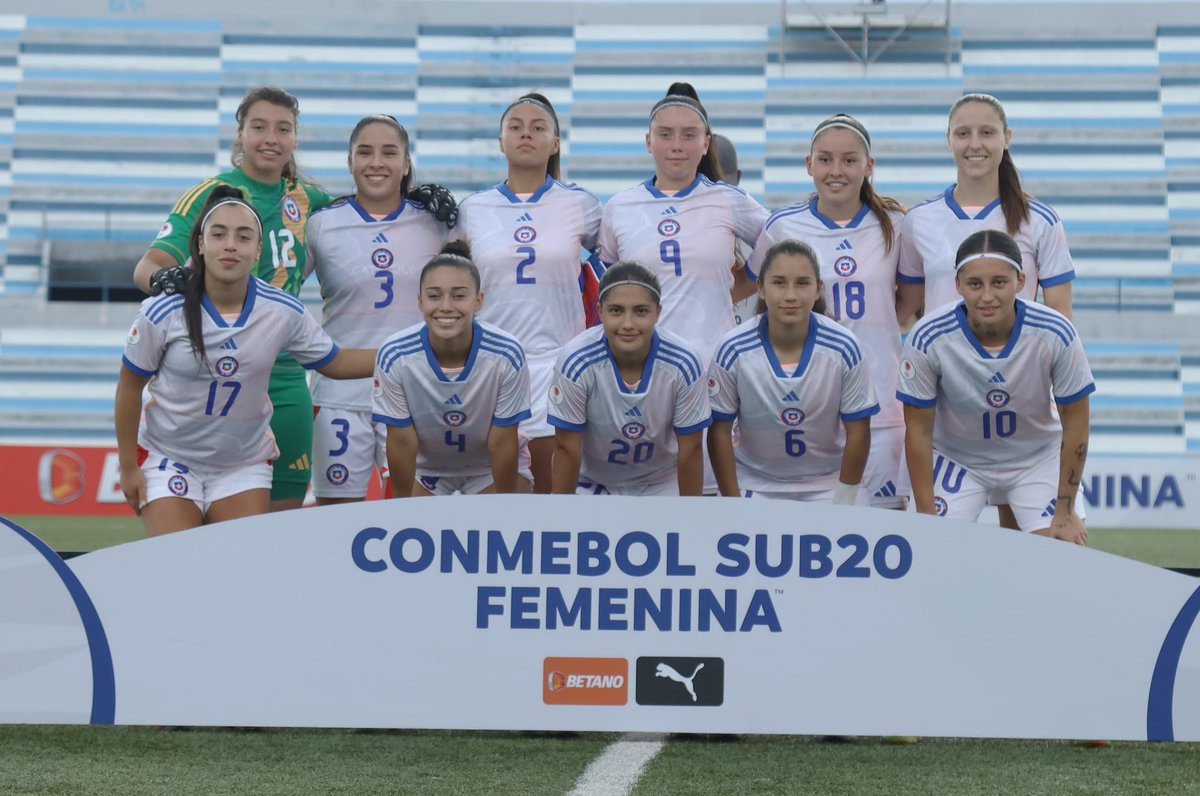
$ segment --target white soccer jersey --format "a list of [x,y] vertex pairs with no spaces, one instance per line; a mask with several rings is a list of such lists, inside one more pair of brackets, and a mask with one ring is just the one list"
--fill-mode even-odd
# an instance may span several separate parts
[[423,322],[393,335],[379,348],[376,361],[373,409],[373,420],[390,426],[415,428],[419,442],[417,469],[427,476],[481,476],[492,471],[487,442],[492,426],[513,426],[530,416],[529,380],[522,348],[514,338],[496,327],[476,321],[473,325],[473,340],[463,372],[447,377],[431,349],[428,328]]
[[903,406],[894,398],[901,345],[901,334],[894,307],[903,213],[889,212],[894,232],[892,248],[887,250],[878,217],[866,206],[844,227],[819,212],[815,199],[787,207],[772,215],[757,243],[748,267],[753,278],[757,279],[763,258],[770,247],[781,240],[794,239],[810,244],[817,253],[826,306],[833,319],[852,331],[860,346],[866,351],[871,380],[880,403],[880,412],[871,418],[871,428],[903,426]]
[[600,200],[584,189],[548,179],[528,200],[521,200],[503,183],[466,197],[459,205],[459,217],[453,235],[470,243],[473,260],[480,269],[485,300],[479,318],[502,329],[517,338],[530,358],[557,351],[586,327],[579,283],[582,250],[595,251],[602,213]]
[[569,343],[558,360],[549,398],[549,422],[557,428],[584,433],[581,477],[616,491],[640,483],[653,483],[675,479],[678,453],[676,436],[697,433],[711,424],[711,415],[701,363],[678,336],[656,331],[638,386],[632,390],[627,388],[613,359],[602,326],[585,331]]
[[1083,347],[1072,323],[1051,308],[1017,299],[1015,327],[1005,348],[996,354],[987,353],[970,327],[963,302],[943,306],[925,317],[910,331],[902,354],[898,398],[917,407],[936,408],[933,445],[936,450],[968,468],[986,469],[1036,461],[1049,449],[1058,450],[1062,427],[1048,397],[1061,404],[1071,404],[1094,392],[1095,386]]
[[738,326],[722,339],[709,370],[708,388],[714,420],[737,421],[741,440],[735,451],[741,488],[769,492],[810,490],[819,485],[813,481],[828,481],[831,488],[840,469],[844,447],[844,423],[870,417],[881,411],[861,349],[853,333],[833,320],[811,313],[808,334],[800,361],[792,372],[785,371],[768,339],[768,317],[754,318]]
[[721,336],[735,326],[730,294],[735,243],[739,239],[752,246],[761,232],[769,214],[755,199],[736,187],[698,175],[694,183],[669,197],[656,188],[652,179],[616,195],[605,205],[600,237],[600,254],[605,263],[633,259],[651,268],[661,281],[663,310],[658,327],[679,336],[705,363],[709,360]]
[[[376,348],[389,334],[422,321],[418,307],[419,277],[423,266],[440,251],[447,238],[448,229],[421,206],[405,202],[391,215],[377,221],[350,197],[312,215],[307,224],[308,270],[317,274],[324,302],[324,329],[344,346],[359,348]],[[346,409],[367,410],[371,409],[371,380],[333,380],[317,374],[312,378],[313,405]]]
[[143,302],[126,342],[123,365],[140,376],[152,378],[148,386],[150,400],[145,406],[139,433],[139,446],[160,451],[186,465],[223,469],[242,467],[275,458],[279,453],[269,427],[272,409],[268,396],[269,375],[281,350],[288,352],[307,369],[321,367],[336,358],[338,348],[298,299],[255,278],[251,278],[241,315],[233,319],[223,318],[206,296],[202,299],[201,319],[207,362],[198,361],[192,350],[182,312],[184,300],[182,295],[154,297]]
[[[925,308],[930,310],[959,299],[955,284],[955,257],[959,246],[969,235],[984,229],[1007,231],[1007,224],[998,198],[973,217],[968,215],[953,197],[953,184],[941,194],[909,210],[905,216],[901,236],[900,281],[925,284]],[[1062,222],[1050,206],[1031,199],[1029,220],[1021,226],[1014,238],[1021,250],[1026,282],[1020,296],[1031,301],[1036,299],[1038,286],[1050,287],[1068,282],[1076,277]]]

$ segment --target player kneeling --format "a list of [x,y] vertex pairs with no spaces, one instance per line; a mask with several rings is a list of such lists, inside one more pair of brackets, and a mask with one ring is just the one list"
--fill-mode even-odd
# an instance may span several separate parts
[[518,424],[530,416],[529,376],[522,347],[512,336],[474,318],[483,305],[479,270],[469,258],[470,248],[463,242],[451,242],[423,268],[420,278],[419,306],[425,321],[394,334],[380,347],[375,366],[373,420],[387,425],[387,459],[393,496],[530,492],[532,479],[527,448],[518,432]]
[[701,495],[703,485],[702,431],[712,423],[703,371],[697,357],[676,337],[654,329],[661,311],[661,289],[656,275],[637,262],[618,262],[605,273],[599,288],[601,326],[588,329],[568,343],[556,365],[549,397],[549,421],[556,429],[556,448],[553,460],[553,493],[560,494]]
[[956,257],[956,285],[963,300],[930,312],[909,333],[901,363],[898,398],[905,403],[906,453],[917,512],[974,520],[988,501],[1011,504],[1020,529],[1086,545],[1086,531],[1076,504],[1089,441],[1089,399],[1095,387],[1080,338],[1072,324],[1061,313],[1016,297],[1025,281],[1018,244],[1005,232],[986,230],[972,234],[960,245]]
[[[269,511],[273,461],[279,454],[270,426],[272,411],[267,390],[276,357],[285,350],[305,367],[335,379],[368,377],[375,350],[338,348],[299,300],[251,276],[262,246],[262,221],[237,188],[217,186],[189,239],[191,266],[185,292],[144,301],[127,340],[116,395],[115,408],[121,487],[128,502],[141,516],[149,534],[156,535]],[[142,394],[148,383],[151,400],[142,409]]]

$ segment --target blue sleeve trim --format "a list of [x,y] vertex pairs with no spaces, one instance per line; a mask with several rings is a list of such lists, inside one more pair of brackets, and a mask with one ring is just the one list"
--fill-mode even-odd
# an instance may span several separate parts
[[897,399],[904,403],[915,407],[928,409],[936,407],[936,398],[932,399],[922,399],[907,395],[898,391],[896,394]]
[[146,378],[150,378],[156,375],[156,371],[149,371],[141,368],[134,364],[126,357],[122,355],[122,363],[126,368],[136,375]]
[[515,415],[507,418],[493,418],[492,425],[498,427],[509,427],[516,425],[522,421],[531,418],[531,410],[525,410]]
[[372,413],[372,421],[396,428],[403,428],[412,426],[413,422],[411,417],[402,419],[388,416],[376,413]]
[[568,431],[577,432],[581,432],[585,430],[587,424],[578,424],[567,421],[552,415],[548,415],[548,421],[550,425]]
[[1075,270],[1046,279],[1039,279],[1039,283],[1042,288],[1052,287],[1073,281],[1076,277]]
[[712,420],[723,422],[733,422],[737,419],[738,415],[735,413],[730,414],[713,410],[712,413]]
[[854,422],[878,414],[881,410],[879,404],[876,404],[871,407],[857,412],[849,413],[842,413],[841,418],[844,423]]
[[922,285],[925,283],[925,278],[921,277],[911,276],[900,273],[897,273],[897,281],[905,284]]
[[702,431],[712,425],[712,418],[711,416],[703,421],[694,425],[682,427],[676,426],[674,429],[677,436],[687,436]]
[[320,359],[306,364],[301,363],[303,367],[308,370],[318,369],[332,362],[339,354],[341,349],[334,343],[329,353]]
[[1083,389],[1072,395],[1063,397],[1056,397],[1054,402],[1060,405],[1068,405],[1079,401],[1096,391],[1095,383],[1092,383]]

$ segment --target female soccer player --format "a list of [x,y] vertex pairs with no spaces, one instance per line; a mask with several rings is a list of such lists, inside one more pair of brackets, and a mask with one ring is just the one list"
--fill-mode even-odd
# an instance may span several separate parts
[[522,348],[512,336],[475,318],[484,303],[479,271],[469,257],[469,246],[459,241],[449,243],[421,270],[419,304],[424,321],[392,335],[380,348],[375,364],[374,421],[386,424],[390,480],[393,496],[529,492],[531,479],[527,456],[518,435],[518,423],[530,417],[529,377]]
[[[798,240],[783,240],[771,246],[761,261],[758,290],[765,306],[765,315],[748,320],[724,337],[709,370],[708,388],[713,408],[713,426],[708,437],[709,451],[722,495],[775,497],[852,504],[856,501],[871,445],[870,417],[879,413],[867,363],[853,333],[823,315],[825,308],[817,251]],[[733,424],[738,421],[741,445],[733,446]]]
[[518,338],[528,357],[532,400],[532,417],[520,427],[529,440],[535,492],[550,493],[554,432],[547,420],[547,396],[557,355],[564,345],[585,328],[585,314],[580,292],[581,250],[595,251],[601,216],[601,202],[587,190],[560,182],[560,122],[548,98],[534,92],[520,97],[502,113],[499,144],[508,162],[507,181],[463,199],[456,235],[468,241],[480,271],[487,302],[479,317]]
[[792,239],[810,243],[818,259],[824,306],[832,308],[832,318],[850,330],[867,353],[867,364],[881,410],[870,419],[871,449],[863,484],[869,505],[902,510],[906,502],[897,489],[904,435],[902,405],[894,398],[901,345],[900,324],[916,312],[922,301],[921,286],[897,281],[903,208],[893,199],[877,195],[871,181],[874,166],[869,132],[857,119],[840,113],[825,120],[815,128],[806,161],[816,192],[805,201],[788,207],[772,215],[758,241],[749,266],[752,275],[760,269],[766,253],[777,242]]
[[[324,329],[344,345],[376,347],[392,332],[422,322],[422,315],[413,297],[420,293],[419,276],[423,266],[441,250],[449,231],[423,206],[405,200],[413,177],[408,132],[393,116],[378,114],[360,119],[350,136],[349,167],[355,182],[356,194],[312,215],[307,228],[309,251],[307,270],[317,274],[324,298]],[[364,499],[375,468],[386,469],[386,430],[371,421],[371,380],[348,382],[332,380],[315,375],[312,392],[317,411],[314,423],[314,494],[320,505]]]
[[925,316],[908,335],[900,370],[899,397],[905,404],[907,460],[917,511],[974,520],[989,499],[1011,505],[1020,529],[1086,545],[1086,531],[1074,505],[1087,454],[1089,434],[1089,395],[1096,389],[1082,345],[1073,325],[1062,314],[1018,297],[1026,282],[1020,248],[1014,239],[1002,231],[983,230],[968,236],[956,253],[956,282],[962,301]]
[[[210,194],[189,237],[188,250],[195,275],[184,294],[146,299],[126,341],[115,406],[121,487],[129,503],[141,516],[149,534],[156,535],[268,511],[270,499],[271,463],[279,454],[270,426],[271,408],[268,398],[268,381],[278,354],[288,350],[305,369],[315,369],[332,378],[360,378],[370,373],[374,350],[340,350],[298,300],[251,276],[262,246],[262,222],[237,187],[217,186]],[[142,393],[148,382],[151,397],[141,423]]]
[[1004,230],[1017,241],[1024,262],[1025,280],[1021,297],[1033,301],[1040,285],[1045,303],[1069,318],[1071,314],[1071,282],[1075,276],[1062,222],[1053,209],[1026,194],[1009,150],[1012,136],[1003,107],[995,97],[985,94],[966,94],[950,110],[947,139],[957,167],[957,182],[944,192],[909,211],[904,220],[901,242],[900,279],[925,286],[925,311],[931,311],[956,300],[954,255],[960,243],[971,233],[984,229]]
[[753,293],[753,286],[747,279],[744,289],[734,290],[735,240],[754,245],[769,213],[744,191],[722,182],[717,149],[712,146],[708,115],[690,84],[676,82],[652,109],[645,143],[656,164],[654,177],[613,197],[605,206],[600,236],[600,255],[604,261],[630,260],[650,264],[662,285],[662,328],[682,337],[703,362],[709,361],[719,339],[735,325],[732,304]]
[[637,262],[618,262],[606,271],[599,289],[602,326],[588,329],[569,343],[558,360],[549,398],[549,422],[556,427],[556,448],[553,465],[553,491],[558,494],[700,495],[703,487],[703,454],[700,433],[712,423],[701,363],[679,338],[655,328],[660,315],[661,290],[655,274]]

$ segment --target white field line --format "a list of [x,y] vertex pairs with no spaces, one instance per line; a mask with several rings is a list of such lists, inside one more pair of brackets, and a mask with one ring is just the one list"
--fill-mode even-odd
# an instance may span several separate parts
[[611,745],[587,767],[568,796],[629,796],[646,767],[663,748],[665,735],[661,734],[628,733]]

